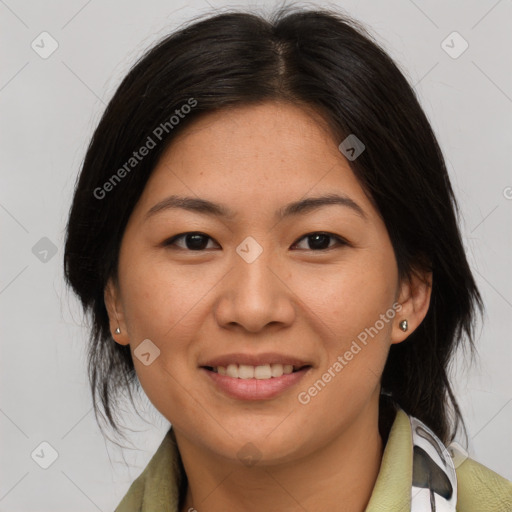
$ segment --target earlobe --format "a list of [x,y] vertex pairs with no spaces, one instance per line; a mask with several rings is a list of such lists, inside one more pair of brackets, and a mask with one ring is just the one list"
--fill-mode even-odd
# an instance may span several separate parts
[[425,317],[429,309],[432,286],[432,272],[411,272],[410,277],[404,279],[401,284],[398,300],[402,307],[395,317],[391,338],[392,345],[406,340],[409,336],[421,323]]
[[118,309],[118,291],[112,279],[110,277],[104,290],[104,301],[108,313],[110,329],[114,341],[122,345],[127,345],[129,341],[126,328],[123,321],[123,314]]

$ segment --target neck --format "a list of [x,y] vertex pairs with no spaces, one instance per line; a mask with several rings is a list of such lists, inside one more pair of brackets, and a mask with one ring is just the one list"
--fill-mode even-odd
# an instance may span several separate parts
[[383,450],[383,444],[378,427],[378,408],[372,404],[367,411],[363,411],[356,419],[328,444],[305,457],[277,465],[256,465],[249,467],[237,462],[220,459],[217,454],[207,453],[192,444],[176,431],[176,438],[188,480],[188,487],[181,511],[219,512],[227,510],[243,510],[249,512],[258,512],[262,510],[288,512],[303,510],[314,512],[329,510],[339,510],[345,512],[363,512],[370,498],[379,471]]

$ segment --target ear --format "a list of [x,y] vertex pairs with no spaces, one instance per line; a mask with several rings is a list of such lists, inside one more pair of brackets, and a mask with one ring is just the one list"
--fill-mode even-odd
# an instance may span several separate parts
[[[128,345],[129,341],[126,324],[124,320],[124,316],[119,297],[119,292],[117,287],[112,278],[109,278],[104,290],[104,301],[109,317],[110,330],[114,341],[122,345]],[[118,326],[121,332],[120,334],[116,334],[115,332]]]
[[[403,279],[400,285],[397,301],[401,304],[402,308],[398,311],[394,319],[393,327],[391,337],[392,344],[400,343],[406,339],[421,323],[425,317],[429,309],[432,286],[432,272],[414,270],[409,277]],[[398,326],[403,320],[407,320],[408,328],[405,332]]]

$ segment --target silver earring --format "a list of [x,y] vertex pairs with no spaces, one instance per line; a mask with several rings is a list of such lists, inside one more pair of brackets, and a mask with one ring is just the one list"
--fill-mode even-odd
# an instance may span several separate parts
[[405,332],[408,328],[408,324],[407,320],[404,320],[399,323],[399,325],[400,329]]
[[116,334],[120,334],[121,332],[120,328],[118,328],[120,327],[116,328],[115,333]]

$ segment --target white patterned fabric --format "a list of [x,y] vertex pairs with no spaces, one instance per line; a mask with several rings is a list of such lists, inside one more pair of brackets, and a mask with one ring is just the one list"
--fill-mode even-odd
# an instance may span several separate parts
[[409,415],[411,426],[413,446],[413,471],[411,503],[411,512],[456,512],[457,492],[457,480],[455,468],[452,458],[448,450],[430,428],[415,417]]

